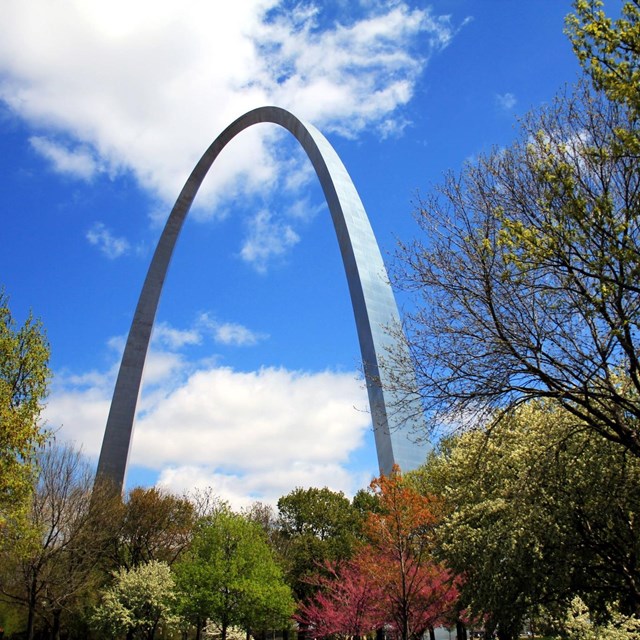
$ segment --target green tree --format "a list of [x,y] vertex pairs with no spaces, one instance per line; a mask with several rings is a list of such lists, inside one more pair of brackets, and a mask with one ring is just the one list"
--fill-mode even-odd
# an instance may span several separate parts
[[279,514],[280,554],[285,567],[288,580],[298,600],[308,597],[316,590],[306,578],[316,573],[321,566],[331,561],[338,561],[350,558],[362,526],[362,516],[353,506],[342,492],[335,492],[325,487],[321,489],[317,488],[297,488],[279,499],[277,505]]
[[0,290],[0,546],[8,525],[27,510],[29,496],[34,480],[34,462],[37,449],[44,439],[39,420],[50,374],[48,367],[49,347],[41,323],[31,316],[18,328],[9,308],[7,296]]
[[182,611],[196,628],[196,635],[199,639],[207,619],[219,628],[222,640],[226,640],[228,630],[234,626],[249,630],[260,630],[286,627],[293,612],[293,602],[289,587],[284,583],[281,571],[274,559],[261,525],[227,509],[218,511],[200,522],[189,550],[174,567],[176,578],[181,594]]
[[94,611],[93,624],[113,637],[125,634],[127,639],[141,638],[152,640],[159,629],[170,629],[179,625],[181,619],[176,613],[177,600],[174,579],[169,566],[163,562],[152,560],[148,563],[139,565],[131,569],[121,568],[115,575],[114,584],[103,592],[101,602]]
[[612,612],[609,620],[604,624],[600,623],[591,616],[587,607],[578,597],[572,601],[571,609],[563,625],[567,640],[640,640],[640,618],[621,615],[617,612]]
[[502,638],[516,638],[525,618],[535,616],[543,606],[560,618],[577,594],[600,616],[615,604],[626,614],[638,613],[640,605],[640,581],[638,517],[640,513],[640,461],[622,446],[602,438],[555,403],[530,403],[492,427],[491,432],[480,430],[468,432],[445,443],[439,455],[432,457],[425,468],[413,475],[423,491],[436,492],[444,498],[445,515],[437,531],[439,553],[455,571],[465,574],[461,601],[476,617],[486,619],[490,630],[497,626]]
[[460,176],[449,175],[444,185],[423,202],[417,216],[425,238],[400,246],[398,281],[419,295],[417,311],[407,317],[408,340],[417,374],[419,391],[432,426],[480,424],[530,398],[552,398],[592,430],[640,455],[640,181],[639,159],[618,143],[618,129],[637,130],[637,122],[625,104],[613,102],[584,83],[573,92],[560,95],[552,106],[531,115],[522,122],[519,139],[509,148],[495,150],[465,167]]

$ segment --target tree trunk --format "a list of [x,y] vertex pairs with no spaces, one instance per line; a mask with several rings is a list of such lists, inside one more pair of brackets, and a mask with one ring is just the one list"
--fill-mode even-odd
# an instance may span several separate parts
[[456,625],[456,639],[459,640],[467,640],[467,633],[466,628],[462,622],[457,620]]
[[52,640],[60,640],[60,622],[62,611],[61,609],[55,609],[53,613],[53,623],[51,632],[51,636]]
[[152,626],[148,634],[147,639],[150,640],[154,640],[156,632],[158,628],[159,624],[159,619],[157,619]]
[[29,593],[28,606],[28,615],[26,635],[27,640],[34,640],[35,612],[37,601],[36,577],[35,573],[32,577]]
[[402,623],[401,636],[402,640],[409,640],[409,617],[405,607],[404,607]]
[[433,626],[429,626],[428,630],[429,632],[429,636],[430,640],[435,640],[435,631]]

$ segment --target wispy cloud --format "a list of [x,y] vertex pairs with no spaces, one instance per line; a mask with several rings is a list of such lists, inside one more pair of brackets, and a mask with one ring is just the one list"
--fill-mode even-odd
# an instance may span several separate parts
[[512,93],[508,92],[503,94],[497,94],[495,98],[497,104],[499,108],[506,111],[510,111],[516,106],[517,102],[517,97]]
[[92,228],[87,232],[86,237],[89,243],[97,247],[105,255],[111,259],[115,259],[129,252],[131,247],[129,242],[124,238],[114,236],[108,228],[102,223],[99,222],[94,224]]
[[230,322],[222,322],[217,320],[206,313],[201,315],[198,321],[198,325],[202,327],[214,337],[215,342],[229,346],[252,346],[257,344],[268,337],[266,334],[253,331],[245,326],[238,323]]
[[289,224],[275,221],[272,214],[266,210],[260,210],[249,223],[249,231],[241,250],[240,255],[243,260],[249,263],[259,272],[266,272],[269,261],[274,257],[282,256],[292,247],[299,242],[300,237]]
[[154,326],[153,339],[166,347],[174,349],[179,349],[186,345],[197,345],[202,343],[202,336],[198,330],[194,328],[183,330],[170,326],[167,322],[162,322]]
[[80,179],[89,180],[94,177],[99,170],[99,166],[93,155],[88,149],[81,146],[70,149],[43,136],[31,136],[29,141],[33,149],[39,154],[51,163],[53,169],[58,173],[67,174]]
[[187,346],[200,345],[208,338],[214,343],[229,346],[238,346],[242,347],[253,346],[268,338],[267,334],[255,331],[239,323],[219,320],[212,313],[201,313],[190,328],[184,329],[173,327],[165,322],[160,322],[154,326],[152,343],[155,350],[160,353],[166,350],[173,352],[179,351]]

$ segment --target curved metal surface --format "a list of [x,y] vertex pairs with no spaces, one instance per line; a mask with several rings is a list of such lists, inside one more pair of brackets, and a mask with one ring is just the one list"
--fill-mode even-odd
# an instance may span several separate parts
[[[375,237],[361,201],[345,168],[332,146],[316,128],[303,122],[284,109],[268,106],[255,109],[238,118],[221,133],[203,155],[186,182],[170,214],[152,259],[135,312],[119,371],[105,431],[96,478],[109,478],[119,489],[123,487],[143,369],[159,300],[171,257],[183,223],[203,180],[220,152],[238,133],[255,124],[265,122],[282,126],[295,136],[309,157],[318,176],[331,213],[345,269],[356,322],[371,411],[380,472],[388,474],[396,463],[404,470],[415,468],[424,461],[425,447],[412,442],[411,433],[422,426],[413,413],[410,417],[393,408],[401,405],[385,385],[386,374],[379,360],[394,340],[383,328],[399,324],[398,311]],[[405,348],[399,342],[394,348]]]

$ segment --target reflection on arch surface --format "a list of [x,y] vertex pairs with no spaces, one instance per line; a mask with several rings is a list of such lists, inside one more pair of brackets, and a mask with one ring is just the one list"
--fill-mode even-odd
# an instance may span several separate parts
[[[252,125],[265,122],[280,125],[294,135],[309,157],[320,181],[333,221],[347,278],[357,329],[370,405],[380,472],[388,474],[396,463],[404,470],[414,469],[423,462],[426,448],[413,442],[412,432],[424,430],[420,413],[397,398],[388,383],[388,374],[379,362],[389,348],[406,349],[403,343],[394,339],[384,328],[399,325],[398,311],[378,246],[362,203],[344,166],[332,146],[316,128],[303,122],[282,108],[268,106],[255,109],[238,118],[220,134],[202,156],[184,186],[170,214],[155,251],[137,305],[120,366],[106,427],[96,477],[111,480],[119,489],[123,487],[143,369],[159,299],[171,257],[183,223],[203,180],[222,149],[239,133]],[[407,372],[409,388],[413,383],[413,375]]]

